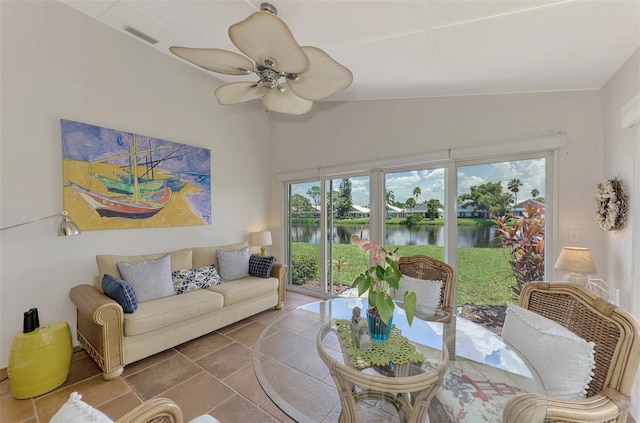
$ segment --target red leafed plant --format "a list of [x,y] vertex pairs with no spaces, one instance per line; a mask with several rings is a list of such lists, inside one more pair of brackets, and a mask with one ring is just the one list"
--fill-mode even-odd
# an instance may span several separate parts
[[544,280],[544,254],[545,220],[544,213],[541,207],[527,203],[522,217],[513,218],[513,224],[509,224],[513,215],[502,216],[495,219],[499,239],[511,268],[516,284],[509,287],[517,300],[522,288],[527,282]]

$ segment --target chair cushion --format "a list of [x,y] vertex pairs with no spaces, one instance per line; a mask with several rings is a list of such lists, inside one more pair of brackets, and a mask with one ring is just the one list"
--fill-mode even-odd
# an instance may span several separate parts
[[76,392],[71,393],[69,398],[50,420],[50,423],[115,423],[109,417],[81,400],[81,395]]
[[131,336],[140,334],[192,318],[222,308],[224,300],[223,296],[207,289],[203,289],[181,295],[175,295],[139,304],[138,311],[134,314],[124,314],[124,330],[125,336]]
[[120,273],[125,281],[132,286],[140,303],[174,295],[175,294],[171,272],[171,257],[167,254],[161,258],[133,263],[123,262],[118,262],[117,265]]
[[263,256],[256,254],[252,254],[249,259],[249,275],[257,277],[266,278],[270,277],[270,274],[274,264],[275,258],[272,256]]
[[111,275],[105,274],[102,280],[102,287],[105,294],[119,303],[125,313],[133,313],[137,310],[138,304],[137,296],[136,296],[134,288],[126,282]]
[[592,372],[595,365],[594,354],[594,343],[585,341],[563,326],[538,314],[515,305],[508,304],[502,335],[505,340],[525,356],[538,372],[545,385],[548,396],[561,399],[574,400],[585,398],[589,383],[592,378]]
[[267,295],[277,291],[278,283],[278,278],[271,278],[247,277],[242,279],[226,282],[220,285],[213,285],[205,290],[215,292],[224,296],[224,305],[226,306],[244,302],[248,300],[254,299],[262,295]]
[[442,280],[424,280],[412,277],[403,274],[399,282],[399,288],[396,292],[396,299],[402,300],[404,296],[404,291],[415,292],[417,301],[416,311],[428,315],[432,315],[436,314],[440,299],[442,287]]
[[[503,412],[506,405],[518,395],[531,389],[532,380],[522,375],[510,372],[504,369],[482,365],[472,360],[460,358],[450,364],[450,369],[444,378],[442,387],[436,392],[436,398],[452,422],[471,422],[502,421]],[[535,414],[541,413],[541,417],[537,419],[532,417],[522,421],[541,422],[546,410],[546,404],[543,400],[540,410],[533,410]]]
[[180,294],[194,291],[198,289],[206,288],[214,284],[221,284],[223,281],[218,274],[214,265],[209,265],[194,269],[184,269],[172,272],[172,277],[175,293]]
[[219,265],[219,273],[223,281],[231,281],[249,276],[249,248],[248,246],[238,250],[233,250],[229,251],[217,250],[216,253]]

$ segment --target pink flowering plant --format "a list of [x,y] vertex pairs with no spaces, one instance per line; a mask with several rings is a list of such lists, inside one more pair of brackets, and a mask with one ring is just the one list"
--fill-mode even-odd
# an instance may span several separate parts
[[[395,307],[393,296],[399,287],[399,282],[402,276],[397,265],[398,255],[396,250],[391,251],[366,239],[361,238],[362,236],[352,235],[352,243],[362,248],[363,256],[367,267],[366,271],[357,276],[354,282],[358,287],[358,295],[360,296],[367,292],[369,306],[376,309],[381,319],[387,324],[393,314]],[[404,306],[408,323],[412,324],[416,306],[416,293],[407,291],[404,294]]]

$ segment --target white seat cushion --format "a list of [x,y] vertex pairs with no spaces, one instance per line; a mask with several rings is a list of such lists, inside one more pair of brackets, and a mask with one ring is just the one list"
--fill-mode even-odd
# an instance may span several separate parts
[[549,397],[571,400],[583,399],[585,397],[595,364],[594,355],[594,343],[585,341],[563,326],[549,319],[510,303],[507,308],[504,326],[502,333],[503,339],[525,356],[538,372],[544,384]]
[[224,299],[222,295],[203,289],[180,295],[175,295],[139,304],[138,309],[134,314],[124,314],[124,328],[125,336],[130,336],[137,335],[173,324],[174,323],[181,322],[206,313],[217,310],[223,307]]
[[226,282],[219,285],[213,285],[206,289],[206,291],[212,291],[221,294],[224,298],[224,305],[226,306],[244,302],[245,301],[256,298],[262,295],[267,295],[276,291],[278,286],[278,278],[263,278],[250,276],[244,278]]

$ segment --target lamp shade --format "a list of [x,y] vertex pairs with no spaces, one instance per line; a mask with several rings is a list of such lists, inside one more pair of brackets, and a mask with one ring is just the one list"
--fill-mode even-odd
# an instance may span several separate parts
[[583,247],[563,247],[554,268],[558,270],[582,274],[592,274],[597,272],[597,270],[591,254],[589,248]]
[[260,231],[262,232],[257,232],[252,234],[252,239],[251,241],[252,245],[257,246],[265,246],[272,245],[272,239],[270,231]]

